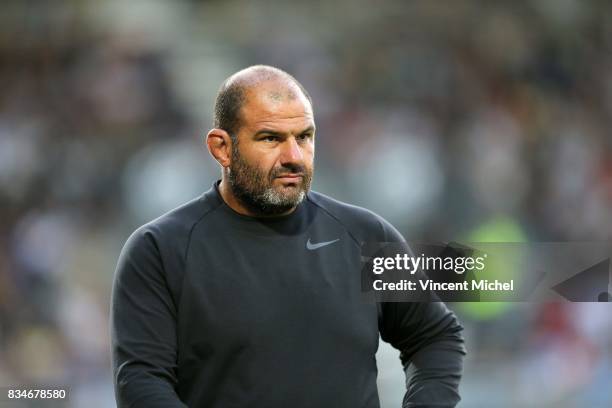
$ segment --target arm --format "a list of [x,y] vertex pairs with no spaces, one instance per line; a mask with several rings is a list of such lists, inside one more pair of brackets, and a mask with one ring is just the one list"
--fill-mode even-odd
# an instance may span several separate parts
[[[460,400],[458,389],[462,374],[464,357],[466,353],[462,332],[463,328],[459,323],[455,315],[441,301],[430,301],[428,302],[381,302],[379,310],[379,329],[382,339],[401,351],[400,356],[406,375],[407,390],[403,403],[403,408],[446,408],[455,407]],[[413,252],[399,232],[387,222],[381,219],[382,235],[385,242],[401,242],[404,251],[414,257]]]
[[460,400],[458,388],[461,377],[465,350],[461,333],[462,328],[453,313],[441,302],[419,303],[413,302],[395,302],[381,304],[381,315],[380,330],[382,339],[401,351],[400,357],[407,375],[407,391],[403,403],[403,408],[454,407]]
[[118,407],[187,407],[179,399],[175,391],[177,382],[176,371],[177,350],[176,329],[176,308],[167,286],[159,253],[152,236],[143,230],[138,230],[128,240],[120,256],[114,279],[111,306],[112,363],[113,367],[115,393]]

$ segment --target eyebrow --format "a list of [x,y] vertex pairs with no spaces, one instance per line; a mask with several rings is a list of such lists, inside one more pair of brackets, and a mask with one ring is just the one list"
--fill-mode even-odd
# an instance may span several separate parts
[[[254,137],[256,137],[264,134],[276,136],[281,136],[285,133],[269,129],[261,129],[255,133]],[[316,128],[315,127],[311,125],[300,132],[299,134],[304,134],[309,132],[314,133],[314,132]]]

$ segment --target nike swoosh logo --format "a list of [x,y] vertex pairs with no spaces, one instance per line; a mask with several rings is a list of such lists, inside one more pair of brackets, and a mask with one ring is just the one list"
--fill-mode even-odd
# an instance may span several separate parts
[[329,241],[317,243],[311,243],[309,238],[306,244],[307,249],[310,250],[315,250],[320,248],[334,243],[340,240],[339,238]]

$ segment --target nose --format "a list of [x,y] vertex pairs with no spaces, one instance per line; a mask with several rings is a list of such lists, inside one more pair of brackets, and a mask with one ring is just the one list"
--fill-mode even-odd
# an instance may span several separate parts
[[281,164],[296,163],[301,163],[303,160],[303,154],[301,148],[294,137],[289,137],[285,141],[282,152],[280,158]]

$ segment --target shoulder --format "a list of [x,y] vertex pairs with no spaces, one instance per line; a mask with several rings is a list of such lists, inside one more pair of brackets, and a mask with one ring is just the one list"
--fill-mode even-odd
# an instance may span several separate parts
[[211,197],[211,190],[173,209],[153,220],[137,228],[128,239],[126,246],[130,246],[139,243],[147,246],[152,244],[160,250],[164,247],[170,246],[175,247],[185,245],[194,227],[218,207],[218,201]]
[[365,208],[343,202],[311,190],[308,194],[308,200],[314,205],[341,224],[353,235],[355,239],[362,242],[374,240],[380,242],[401,242],[405,241],[401,234],[386,220],[379,215]]

